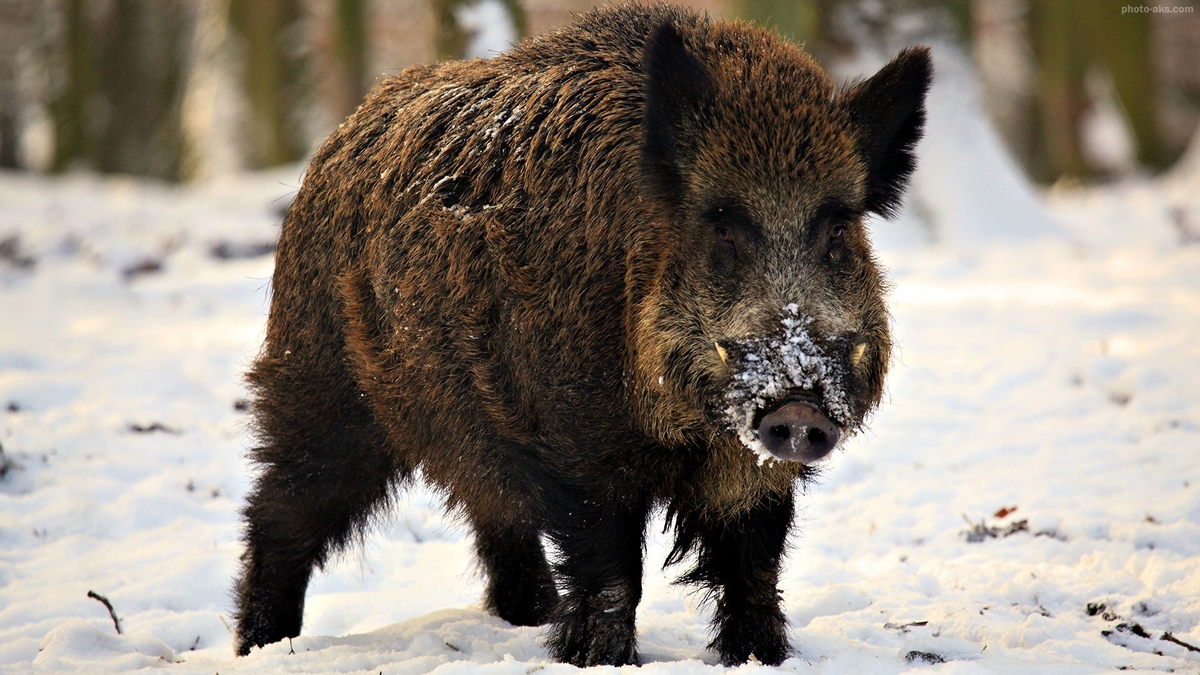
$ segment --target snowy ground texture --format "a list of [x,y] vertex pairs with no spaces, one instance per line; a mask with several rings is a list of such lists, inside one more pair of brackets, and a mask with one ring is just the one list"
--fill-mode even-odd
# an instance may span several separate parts
[[[1101,190],[1036,195],[1025,186],[996,197],[996,185],[1019,185],[980,125],[964,124],[949,139],[931,136],[908,216],[872,227],[895,286],[892,297],[898,353],[884,405],[868,430],[831,458],[822,481],[800,497],[801,517],[781,582],[795,655],[778,670],[809,673],[1098,673],[1119,668],[1200,673],[1200,612],[1200,170],[1185,168],[1160,181],[1132,180]],[[187,189],[84,176],[48,179],[0,173],[0,663],[0,672],[73,671],[108,673],[153,666],[181,673],[557,673],[574,669],[548,660],[537,629],[515,628],[479,611],[482,582],[470,559],[470,533],[439,511],[436,495],[415,489],[387,525],[313,582],[302,637],[232,659],[229,590],[240,552],[238,510],[249,485],[241,376],[262,340],[273,241],[281,210],[299,180],[292,171],[233,177]],[[659,518],[648,551],[645,597],[637,615],[645,673],[724,671],[706,650],[708,609],[659,569],[666,552]],[[88,590],[109,598],[125,632],[118,636],[106,609]],[[954,128],[935,107],[930,126]],[[1018,224],[1001,211],[1025,209]],[[939,174],[955,192],[939,194]],[[737,672],[773,670],[749,663]]]

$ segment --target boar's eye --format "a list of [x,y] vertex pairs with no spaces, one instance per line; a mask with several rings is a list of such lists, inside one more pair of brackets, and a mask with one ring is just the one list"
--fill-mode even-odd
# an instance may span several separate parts
[[735,235],[728,227],[718,226],[714,228],[714,232],[719,240],[723,242],[733,256],[734,260],[738,260],[738,248]]
[[721,242],[718,246],[728,255],[732,255],[733,260],[739,260],[746,240],[755,238],[757,232],[756,227],[749,215],[738,203],[732,200],[722,200],[715,203],[702,213],[702,220],[710,226],[717,240]]
[[831,221],[827,226],[828,236],[826,244],[826,256],[832,260],[836,260],[840,258],[846,247],[845,237],[846,225],[844,222]]
[[829,200],[819,207],[812,221],[811,232],[817,237],[816,241],[819,245],[823,242],[826,256],[832,259],[836,259],[845,245],[845,238],[849,225],[858,216],[847,206],[838,200]]

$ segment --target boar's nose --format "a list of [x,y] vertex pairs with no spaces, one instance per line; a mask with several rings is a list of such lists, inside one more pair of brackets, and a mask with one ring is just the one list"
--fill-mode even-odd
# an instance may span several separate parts
[[816,405],[805,401],[789,400],[762,418],[758,427],[761,442],[773,456],[781,460],[807,463],[816,461],[826,456],[836,445],[839,439],[839,429]]

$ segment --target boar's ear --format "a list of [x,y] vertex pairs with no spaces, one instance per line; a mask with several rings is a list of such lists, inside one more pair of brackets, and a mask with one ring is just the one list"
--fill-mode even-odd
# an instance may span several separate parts
[[710,85],[710,77],[704,65],[686,49],[682,38],[673,24],[667,21],[658,26],[648,38],[643,51],[642,66],[645,78],[644,88],[645,106],[643,122],[642,172],[649,188],[673,206],[678,205],[683,193],[683,179],[678,165],[680,133],[687,117],[695,111]]
[[929,47],[907,48],[869,79],[855,86],[843,95],[840,105],[847,113],[859,139],[859,148],[867,167],[865,210],[887,217],[895,215],[910,177],[916,166],[915,147],[922,136],[925,119],[924,100],[932,79],[932,68]]

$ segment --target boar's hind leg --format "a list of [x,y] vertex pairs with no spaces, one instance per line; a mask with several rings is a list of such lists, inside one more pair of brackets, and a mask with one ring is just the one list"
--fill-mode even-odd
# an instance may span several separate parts
[[724,518],[707,516],[698,511],[689,513],[675,507],[675,543],[667,564],[678,562],[694,548],[697,555],[696,566],[681,578],[681,582],[705,586],[714,591],[716,606],[714,617],[715,638],[709,646],[719,654],[724,665],[736,665],[746,662],[752,653],[762,664],[777,665],[787,657],[789,648],[777,584],[786,538],[793,517],[793,500],[791,490],[785,495],[771,495],[747,511]]
[[556,567],[566,594],[560,602],[547,645],[556,659],[579,666],[637,664],[635,620],[636,608],[640,600],[643,562],[644,531],[649,508],[647,500],[623,499],[615,497],[585,499],[578,494],[566,504],[560,505],[560,520],[548,523],[548,532],[562,555]]
[[484,602],[489,610],[510,623],[520,626],[542,625],[549,620],[558,602],[556,586],[537,530],[532,524],[508,526],[482,522],[475,518],[476,551],[489,579]]
[[245,655],[253,648],[299,635],[306,588],[314,566],[320,566],[359,531],[375,508],[387,501],[397,480],[404,476],[364,409],[350,403],[332,411],[328,397],[320,407],[300,405],[306,400],[303,387],[291,382],[286,390],[268,390],[255,405],[263,444],[253,451],[254,458],[263,468],[253,487],[244,510],[246,547],[241,575],[236,587],[237,615],[236,654]]

